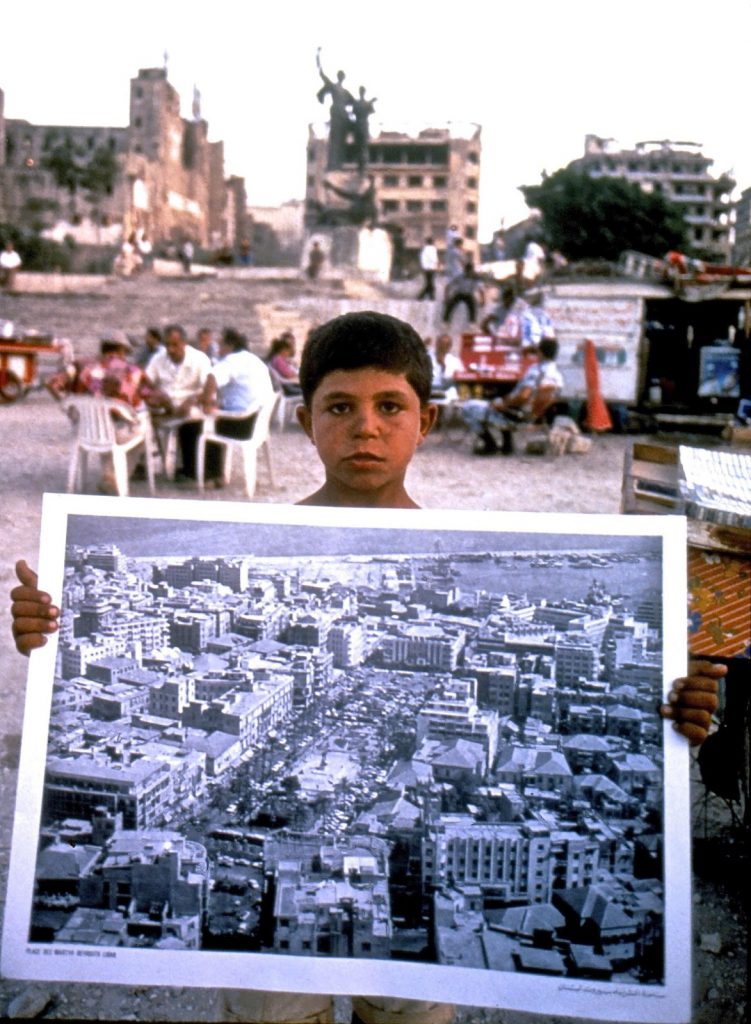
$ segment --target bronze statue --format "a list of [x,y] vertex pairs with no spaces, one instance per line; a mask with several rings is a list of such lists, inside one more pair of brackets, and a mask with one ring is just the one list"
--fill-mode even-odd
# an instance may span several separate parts
[[365,94],[365,88],[361,86],[359,90],[359,97],[352,102],[352,110],[354,118],[353,133],[356,152],[356,159],[359,171],[363,173],[368,161],[369,128],[368,124],[369,118],[374,112],[376,98],[366,99]]
[[326,75],[320,65],[320,47],[316,53],[316,64],[323,83],[317,94],[318,102],[323,103],[327,95],[331,97],[327,166],[328,170],[340,169],[344,161],[344,151],[352,124],[350,112],[354,99],[343,83],[345,76],[343,71],[338,71],[335,83]]

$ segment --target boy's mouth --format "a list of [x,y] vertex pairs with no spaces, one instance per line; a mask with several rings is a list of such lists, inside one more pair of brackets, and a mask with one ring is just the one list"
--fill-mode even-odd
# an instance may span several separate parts
[[380,463],[384,461],[383,458],[370,452],[360,452],[358,451],[346,457],[344,461],[352,465],[363,464],[363,465]]

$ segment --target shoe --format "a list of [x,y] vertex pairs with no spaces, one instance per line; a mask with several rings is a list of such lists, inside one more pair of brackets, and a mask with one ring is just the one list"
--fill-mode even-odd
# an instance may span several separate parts
[[499,448],[494,438],[490,432],[486,430],[479,435],[478,441],[473,450],[473,454],[485,456],[492,455],[498,452]]
[[502,442],[500,450],[502,455],[512,455],[514,452],[514,448],[513,431],[502,431]]

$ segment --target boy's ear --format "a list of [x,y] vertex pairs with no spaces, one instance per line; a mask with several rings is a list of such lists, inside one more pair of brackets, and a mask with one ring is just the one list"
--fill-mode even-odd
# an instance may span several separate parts
[[438,412],[438,408],[436,404],[429,403],[421,407],[420,416],[420,443],[423,441],[435,424]]
[[311,441],[313,441],[312,422],[310,411],[306,405],[302,404],[297,406],[295,411],[298,421]]

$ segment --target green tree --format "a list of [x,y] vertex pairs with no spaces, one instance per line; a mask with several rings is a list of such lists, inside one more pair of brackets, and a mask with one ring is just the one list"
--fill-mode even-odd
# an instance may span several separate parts
[[528,205],[541,212],[544,241],[549,249],[560,252],[569,260],[600,259],[616,261],[624,250],[631,249],[658,257],[673,249],[686,250],[686,231],[680,210],[657,192],[647,193],[638,185],[619,178],[603,177],[595,178],[575,169],[564,168],[547,177],[538,185],[522,186],[521,190]]
[[58,187],[66,189],[73,198],[81,182],[82,167],[80,150],[74,143],[70,135],[66,135],[61,142],[54,144],[52,139],[49,140],[50,144],[42,159],[42,167],[51,172]]
[[95,204],[101,197],[112,194],[118,175],[118,167],[116,155],[112,149],[106,146],[99,146],[94,151],[90,159],[80,170],[80,183],[89,193],[88,199]]

